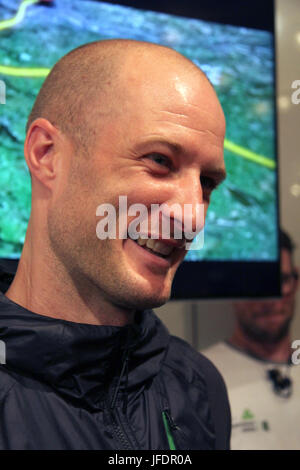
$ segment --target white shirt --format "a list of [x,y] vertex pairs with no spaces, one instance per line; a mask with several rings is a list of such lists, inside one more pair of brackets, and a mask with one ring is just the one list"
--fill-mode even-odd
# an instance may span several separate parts
[[[219,370],[223,377],[227,386],[232,416],[232,427],[231,450],[253,450],[276,449],[280,450],[293,449],[300,450],[300,365],[281,364],[257,359],[223,341],[201,352],[212,361]],[[274,392],[272,382],[268,377],[269,369],[278,369],[282,374],[290,378],[292,382],[291,395],[287,398],[280,396]]]

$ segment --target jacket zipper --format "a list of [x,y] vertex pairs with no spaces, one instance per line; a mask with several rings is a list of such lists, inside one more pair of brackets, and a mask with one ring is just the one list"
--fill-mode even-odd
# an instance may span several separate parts
[[173,436],[172,431],[176,431],[178,428],[174,422],[169,412],[169,410],[164,410],[162,413],[164,425],[168,441],[170,451],[171,450],[176,450],[176,447]]
[[[126,433],[122,424],[120,416],[116,406],[118,393],[122,378],[125,372],[128,374],[129,348],[128,350],[128,346],[125,351],[122,368],[114,394],[110,404],[110,412],[112,419],[112,423],[115,434],[123,446],[125,450],[132,450],[133,448]],[[128,392],[125,390],[125,394]],[[125,396],[125,400],[127,399]],[[128,375],[127,378],[128,381]]]
[[127,450],[131,450],[133,449],[122,425],[117,409],[113,410],[115,411],[111,410],[112,423],[113,429],[117,438],[121,443],[124,449]]

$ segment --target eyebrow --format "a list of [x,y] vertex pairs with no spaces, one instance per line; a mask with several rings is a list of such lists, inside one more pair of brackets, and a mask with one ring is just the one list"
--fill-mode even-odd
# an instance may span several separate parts
[[179,154],[184,152],[183,148],[180,144],[173,142],[171,142],[168,140],[154,138],[152,139],[146,140],[142,142],[137,146],[137,150],[141,149],[154,144],[162,145],[168,148],[175,154]]
[[[180,144],[173,142],[168,141],[170,140],[158,139],[150,139],[140,143],[137,147],[137,150],[142,149],[146,147],[154,144],[162,145],[166,147],[173,153],[176,155],[182,154],[186,152]],[[219,185],[226,179],[227,175],[226,170],[222,167],[218,168],[212,168],[210,171],[209,167],[205,172],[205,175],[209,176],[215,179],[217,185]]]

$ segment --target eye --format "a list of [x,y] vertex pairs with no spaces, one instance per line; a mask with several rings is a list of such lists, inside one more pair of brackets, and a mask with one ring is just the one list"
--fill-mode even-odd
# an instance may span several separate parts
[[158,153],[153,153],[146,155],[145,158],[149,159],[158,165],[170,168],[172,165],[172,164],[169,158],[166,156],[162,154]]
[[202,188],[207,190],[212,191],[217,187],[217,183],[213,178],[206,176],[201,176],[200,179]]

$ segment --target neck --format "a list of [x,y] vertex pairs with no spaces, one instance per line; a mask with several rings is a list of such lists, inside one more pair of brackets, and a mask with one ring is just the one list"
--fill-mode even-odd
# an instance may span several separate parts
[[135,313],[134,309],[126,309],[115,305],[106,298],[97,286],[85,278],[81,279],[74,279],[58,261],[48,254],[46,250],[32,250],[28,241],[24,245],[18,269],[13,282],[5,294],[10,300],[35,313],[78,323],[118,326],[123,326],[133,322]]
[[246,352],[250,353],[259,358],[266,360],[277,362],[281,362],[285,363],[289,360],[291,351],[291,340],[289,334],[288,334],[277,342],[275,343],[260,343],[246,336],[238,325],[229,341],[233,345]]

